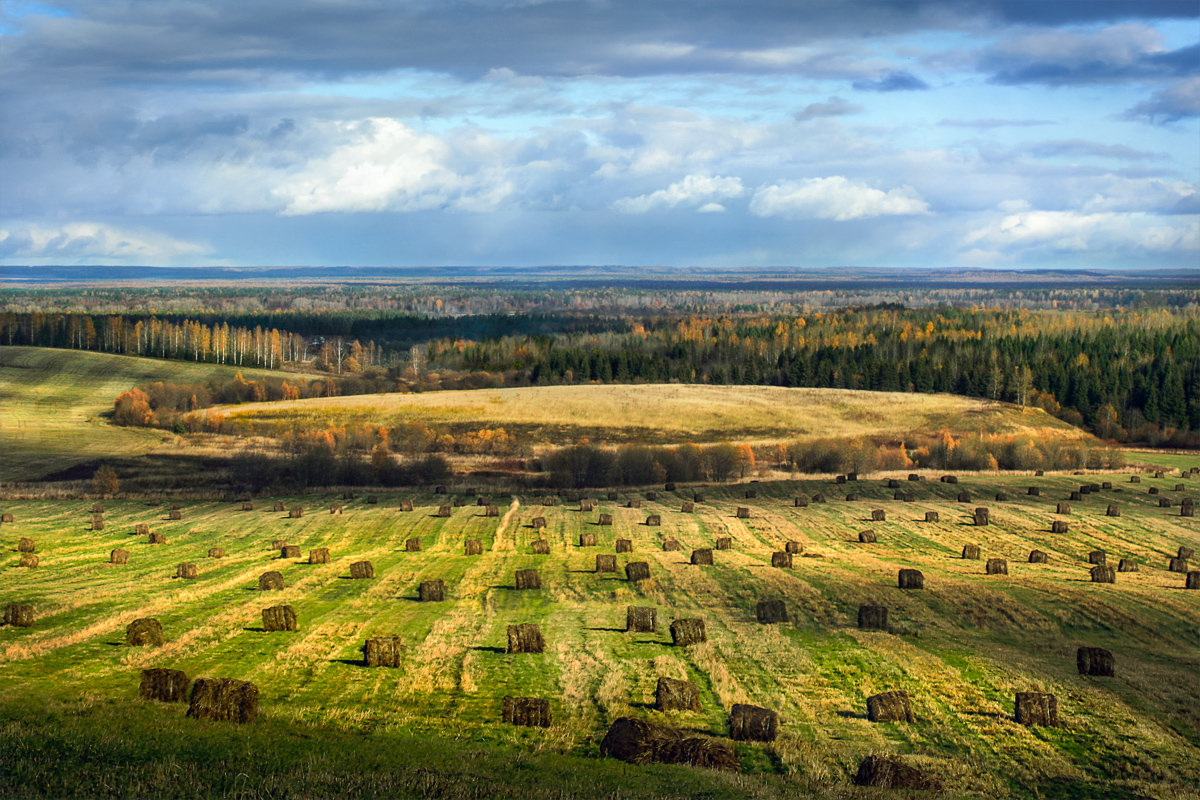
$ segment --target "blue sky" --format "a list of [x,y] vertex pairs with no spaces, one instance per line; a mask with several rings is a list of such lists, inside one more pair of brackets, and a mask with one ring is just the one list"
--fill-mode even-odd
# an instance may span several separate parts
[[309,265],[600,264],[707,266],[907,266],[1193,268],[1200,266],[1200,2],[1171,0],[1027,2],[1023,0],[639,0],[363,0],[23,2],[0,1],[0,264]]

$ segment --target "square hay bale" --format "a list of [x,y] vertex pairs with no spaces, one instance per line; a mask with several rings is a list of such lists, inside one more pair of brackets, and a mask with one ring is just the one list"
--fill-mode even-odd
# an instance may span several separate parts
[[550,552],[550,548],[548,540],[544,539],[533,540],[531,547],[531,553],[539,555],[548,555]]
[[730,738],[743,741],[774,741],[777,735],[778,721],[778,714],[771,710],[747,704],[734,704],[731,709],[730,716]]
[[698,503],[704,503],[706,500],[704,493],[695,493],[693,496],[693,502]]
[[681,618],[673,621],[670,626],[672,641],[674,646],[683,647],[701,643],[706,641],[706,629],[704,620],[697,618]]
[[36,552],[36,546],[35,541],[31,538],[25,537],[21,537],[18,542],[18,552],[25,553],[32,553]]
[[875,630],[888,631],[888,609],[886,606],[874,605],[860,605],[858,612],[858,628],[865,630]]
[[657,514],[652,514],[647,516],[645,523],[646,526],[657,527],[661,526],[661,515]]
[[601,742],[600,751],[602,756],[615,758],[633,764],[665,763],[734,771],[740,771],[740,760],[732,744],[709,737],[686,736],[683,732],[667,726],[622,716],[614,721]]
[[350,566],[350,577],[354,579],[372,579],[376,576],[372,562],[364,560],[352,563]]
[[1040,496],[1040,487],[1034,486],[1029,486],[1026,493],[1030,496]]
[[551,712],[549,700],[544,698],[504,696],[502,710],[502,719],[505,723],[519,726],[548,728],[551,724]]
[[971,501],[971,496],[968,492],[964,491],[958,494],[956,498],[957,502],[962,503],[967,503]]
[[732,547],[732,537],[718,537],[716,540],[716,550],[730,550]]
[[585,499],[580,501],[580,506],[579,510],[582,512],[591,512],[595,510],[595,502],[589,499]]
[[669,537],[663,540],[662,547],[663,551],[677,551],[681,549],[681,543],[673,537]]
[[693,565],[713,565],[713,552],[711,548],[702,548],[691,551],[690,563]]
[[606,513],[600,513],[597,524],[601,526],[612,526],[613,522],[613,515]]
[[858,482],[859,477],[857,472],[850,472],[846,474],[847,480],[853,482]]
[[1123,558],[1119,560],[1117,570],[1119,572],[1139,572],[1139,564],[1131,558]]
[[872,528],[858,532],[858,539],[859,543],[877,543],[877,538],[876,533]]
[[876,509],[871,511],[871,521],[886,521],[886,514],[885,510],[881,509]]
[[938,511],[925,511],[925,522],[937,523],[940,522],[940,515]]
[[241,511],[250,511],[254,510],[254,506],[253,502],[248,501],[244,501],[241,505]]
[[262,609],[263,628],[268,632],[298,631],[298,621],[296,613],[291,605],[280,605]]
[[633,582],[649,579],[651,577],[648,562],[631,562],[626,565],[625,571],[627,580]]
[[260,591],[282,590],[285,586],[282,574],[277,571],[269,571],[260,575],[258,582],[258,587]]
[[440,602],[445,600],[445,585],[443,579],[433,579],[420,582],[418,590],[418,598],[420,602]]
[[259,696],[257,687],[252,683],[238,680],[223,678],[214,679],[200,678],[193,684],[187,716],[191,718],[240,723],[243,724],[253,722],[257,715]]
[[545,517],[534,517],[531,521],[530,526],[535,529],[545,528],[547,524]]
[[789,541],[785,543],[785,552],[792,554],[798,554],[803,552],[803,545],[797,541]]
[[329,548],[314,548],[310,550],[308,561],[309,564],[322,564],[329,563],[330,559]]
[[438,510],[435,516],[439,518],[451,518],[453,511],[452,505],[441,505]]
[[595,573],[605,572],[614,573],[617,571],[617,560],[615,555],[611,554],[597,554],[595,561]]
[[626,632],[657,632],[657,611],[656,607],[640,606],[627,606]]
[[[627,508],[634,509],[638,509],[642,508],[642,500],[638,499],[631,499],[626,504]],[[617,499],[614,497],[609,499]]]
[[656,684],[654,708],[658,711],[702,711],[699,687],[695,684],[685,680],[680,680],[664,677],[659,677]]
[[198,575],[198,571],[196,565],[193,563],[182,563],[177,566],[175,577],[182,579],[196,579]]
[[1102,565],[1106,563],[1106,551],[1097,549],[1089,552],[1088,557],[1088,562],[1091,564],[1095,564]]
[[1028,563],[1047,563],[1048,557],[1044,551],[1035,549],[1029,552]]
[[113,549],[110,554],[110,563],[115,564],[127,564],[129,559],[129,551],[117,548],[119,549]]
[[1002,558],[989,558],[986,563],[985,568],[986,574],[993,575],[1008,575],[1008,567],[1007,560]]
[[1193,558],[1195,554],[1195,552],[1193,548],[1185,546],[1179,546],[1176,557],[1185,560],[1189,560]]
[[292,545],[288,545],[280,548],[280,559],[297,559],[301,557],[301,548],[298,546]]
[[165,533],[159,532],[151,532],[148,537],[148,544],[167,544],[167,539]]
[[736,518],[741,519],[750,519],[750,509],[747,507],[738,507],[736,511]]
[[783,568],[791,568],[793,565],[793,557],[791,553],[784,551],[777,551],[772,553],[771,562],[772,567]]
[[781,623],[785,623],[789,621],[789,617],[785,601],[781,599],[759,600],[756,605],[756,617],[758,622],[764,624]]
[[484,517],[500,517],[499,507],[495,505],[489,505],[484,508]]
[[1158,506],[1161,508],[1170,508],[1172,505],[1171,499],[1163,497],[1158,500]]
[[868,719],[872,722],[900,722],[915,723],[916,719],[912,709],[910,697],[906,691],[887,691],[867,698]]
[[482,541],[478,539],[468,539],[464,541],[464,555],[481,555],[483,552],[483,548]]
[[138,523],[135,527],[135,535],[140,535],[149,536],[150,530],[148,523]]
[[185,672],[180,670],[160,668],[142,669],[139,690],[139,696],[148,700],[164,702],[183,702],[187,700],[189,686],[190,682]]
[[511,654],[530,653],[543,653],[545,648],[545,642],[539,625],[534,623],[522,623],[507,626],[507,652]]
[[363,659],[366,667],[381,667],[396,668],[400,667],[406,647],[399,636],[383,636],[368,638],[365,642],[363,648]]
[[4,625],[18,627],[31,627],[33,623],[33,606],[28,604],[8,604],[5,608],[3,620]]
[[91,530],[96,531],[104,530],[104,521],[102,515],[93,515],[91,523]]
[[36,568],[39,564],[39,556],[31,553],[21,553],[18,563],[18,566],[24,568]]
[[1115,583],[1115,570],[1111,567],[1104,565],[1098,565],[1091,568],[1090,572],[1091,582],[1098,583]]
[[974,512],[974,524],[977,526],[985,526],[989,525],[989,519],[990,513],[988,508],[982,507],[977,507]]
[[579,534],[579,547],[593,547],[597,546],[597,537],[595,533],[589,532],[584,532]]
[[694,501],[683,501],[681,505],[681,513],[694,513]]
[[977,545],[964,545],[961,558],[966,559],[979,559],[981,554],[980,547]]
[[923,771],[905,763],[895,756],[873,755],[867,757],[861,762],[853,781],[856,786],[863,786],[931,792],[940,792],[942,788],[941,782]]
[[1017,692],[1015,696],[1015,721],[1026,726],[1058,727],[1057,701],[1054,694],[1040,692]]
[[416,537],[406,539],[405,546],[405,552],[418,552],[422,551],[422,544],[420,538]]
[[272,509],[273,512],[282,512],[286,511],[286,505],[282,502],[277,502],[273,504]]
[[618,553],[624,553],[633,552],[632,540],[628,539],[622,538],[615,540],[615,551]]
[[1113,654],[1106,649],[1095,647],[1079,647],[1077,651],[1077,668],[1080,675],[1107,677],[1114,677],[1114,661]]
[[1007,502],[1008,498],[1007,493],[1000,492],[995,494],[995,500],[998,502]]
[[1185,589],[1193,590],[1200,589],[1200,570],[1192,570],[1187,573],[1185,579]]
[[288,510],[288,518],[302,518],[304,513],[303,507],[294,507]]
[[1057,520],[1052,522],[1051,527],[1051,533],[1064,534],[1068,532],[1069,527],[1067,521],[1059,521]]
[[1106,516],[1111,517],[1121,517],[1120,507],[1116,505],[1108,505],[1106,511]]
[[160,622],[154,618],[140,618],[132,621],[126,628],[125,640],[126,646],[149,646],[154,647],[161,646],[164,642],[163,630]]
[[1174,485],[1174,492],[1182,492],[1186,490],[1186,485],[1182,483]]
[[799,508],[807,507],[809,502],[807,498],[801,495],[795,497],[793,502],[793,506]]
[[1176,557],[1168,560],[1168,572],[1184,573],[1188,572],[1188,560],[1186,559]]
[[906,568],[898,571],[898,582],[899,588],[904,589],[920,590],[924,588],[924,576],[919,570]]
[[515,572],[515,588],[519,590],[537,590],[542,588],[538,570],[534,569],[522,569]]

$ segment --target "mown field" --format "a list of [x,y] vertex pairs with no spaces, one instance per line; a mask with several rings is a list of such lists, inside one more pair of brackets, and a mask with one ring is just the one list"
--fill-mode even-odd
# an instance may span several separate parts
[[[1200,524],[1179,514],[1179,500],[1200,488],[1175,474],[1131,484],[1128,475],[963,476],[958,484],[901,482],[916,500],[900,503],[879,475],[840,486],[829,480],[709,487],[694,514],[680,512],[696,487],[681,487],[628,509],[629,490],[585,513],[574,502],[548,507],[536,496],[496,497],[502,516],[490,519],[472,504],[443,519],[432,516],[445,495],[383,492],[372,506],[360,494],[337,516],[327,510],[339,494],[256,498],[254,511],[219,501],[184,500],[180,522],[142,500],[106,500],[103,531],[90,531],[90,500],[4,501],[15,521],[0,525],[0,603],[31,603],[37,611],[33,628],[0,628],[0,796],[307,797],[367,794],[400,797],[890,797],[849,784],[867,753],[894,753],[937,776],[951,797],[1196,798],[1200,772],[1200,599],[1166,563],[1181,545],[1200,549]],[[779,711],[780,737],[771,744],[738,743],[743,774],[661,765],[635,766],[599,757],[598,742],[613,719],[630,715],[726,737],[729,707],[740,701]],[[186,719],[183,706],[138,699],[139,669],[155,666],[183,669],[191,676],[253,680],[261,691],[261,717],[247,727]],[[505,726],[499,716],[505,694],[550,697],[555,722],[546,730]],[[1012,721],[1015,691],[1052,691],[1058,698],[1061,728],[1027,728]],[[649,708],[658,676],[686,678],[700,685],[703,711],[662,713]],[[870,723],[865,698],[885,690],[908,691],[917,723]],[[366,668],[360,659],[365,638],[393,633],[408,644],[400,669]],[[1142,565],[1110,585],[1089,583],[1087,553],[1097,547]],[[505,627],[519,622],[540,623],[548,646],[542,655],[506,655]],[[1074,662],[1078,646],[1105,647],[1116,655],[1115,678],[1081,677]],[[147,615],[162,621],[167,644],[151,650],[123,645],[125,625]],[[666,627],[681,616],[706,620],[708,643],[674,648]],[[296,607],[299,632],[265,633],[260,610],[284,602]],[[627,605],[658,607],[658,634],[624,632]],[[855,624],[860,603],[889,606],[891,632],[860,631]],[[1113,488],[1072,503],[1071,516],[1056,515],[1055,504],[1081,483],[1112,479]],[[784,598],[793,621],[763,626],[754,619],[757,600]],[[984,575],[984,562],[959,557],[964,543],[1010,561],[1008,576]],[[596,553],[611,553],[618,537],[632,539],[635,552],[617,555],[619,574],[594,573]],[[691,566],[688,554],[724,535],[734,541],[710,566]],[[446,581],[445,602],[417,603],[417,584],[435,577]],[[771,554],[793,539],[805,547],[791,569],[771,567]],[[923,591],[898,590],[895,575],[902,566],[921,569],[927,582]],[[17,538],[34,538],[41,565],[18,568]],[[623,580],[623,566],[631,560],[648,560],[653,578],[637,584]],[[514,590],[515,569],[540,569],[542,590]],[[286,589],[260,593],[256,578],[271,568],[284,573]],[[349,579],[349,563],[371,559],[376,578]],[[300,520],[269,510],[276,500],[308,508]],[[274,538],[302,547],[303,559],[280,559]],[[155,546],[133,532],[140,522],[167,537]],[[798,494],[823,493],[829,502],[792,508]],[[330,564],[304,563],[314,547],[330,548]],[[172,577],[183,561],[200,568],[194,581]],[[991,508],[989,527],[970,523],[975,506]],[[127,566],[106,563],[117,546],[131,551]],[[482,539],[483,556],[462,555],[467,538]],[[551,554],[532,555],[529,543],[544,534]],[[1025,563],[1034,547],[1049,553],[1047,564]],[[860,545],[857,532],[874,529],[879,542]],[[577,546],[584,532],[598,534],[598,547]],[[1049,533],[1053,520],[1069,521],[1067,534]],[[679,552],[661,549],[667,536],[682,542]],[[596,526],[600,512],[614,515],[613,527]],[[652,512],[662,515],[662,528],[642,524]],[[421,539],[422,552],[404,552],[411,537]],[[886,521],[869,522],[872,508],[886,510]],[[1121,518],[1103,515],[1109,503],[1120,504]],[[227,549],[224,559],[206,557],[213,545]],[[548,520],[543,532],[529,527],[535,515]],[[939,511],[940,523],[923,522],[925,511]]]

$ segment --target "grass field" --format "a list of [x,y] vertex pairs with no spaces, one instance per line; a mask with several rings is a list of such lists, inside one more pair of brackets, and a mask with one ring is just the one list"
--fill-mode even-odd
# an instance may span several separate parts
[[[960,484],[914,483],[915,502],[898,502],[878,476],[840,487],[829,481],[761,483],[755,500],[743,498],[748,485],[711,487],[693,515],[679,511],[691,488],[661,493],[638,510],[623,507],[631,491],[584,514],[575,503],[549,507],[528,496],[500,500],[502,518],[487,518],[474,504],[435,519],[436,494],[382,493],[378,505],[348,500],[343,516],[327,513],[337,495],[279,498],[309,508],[301,520],[269,511],[274,498],[257,498],[254,511],[215,501],[187,501],[180,522],[139,500],[108,501],[104,531],[91,532],[88,501],[23,500],[2,504],[16,519],[0,526],[0,603],[31,602],[38,616],[33,628],[0,628],[0,796],[305,797],[367,794],[400,797],[881,797],[848,784],[862,756],[894,752],[939,776],[951,797],[1188,798],[1200,787],[1200,599],[1166,563],[1181,544],[1200,549],[1200,525],[1179,515],[1178,500],[1200,483],[1168,478],[1113,476],[1114,488],[1075,502],[1069,518],[1053,512],[1071,489],[1107,476],[962,476]],[[732,703],[772,707],[783,717],[778,741],[738,745],[745,775],[667,766],[633,766],[598,757],[598,742],[612,719],[632,714],[723,737]],[[138,700],[138,670],[151,665],[184,669],[189,676],[251,679],[261,689],[261,719],[242,727],[185,719],[182,707]],[[547,731],[501,725],[500,704],[505,694],[550,697],[555,721]],[[704,711],[665,714],[649,709],[658,675],[689,679],[700,685]],[[1025,728],[1012,720],[1014,691],[1056,693],[1062,728]],[[648,560],[653,578],[637,584],[593,571],[596,553],[611,553],[617,537],[632,538],[635,550],[617,561]],[[898,688],[912,695],[917,723],[870,723],[865,715],[868,695]],[[401,669],[367,669],[359,660],[365,638],[398,634],[409,646]],[[1087,552],[1097,547],[1142,564],[1110,585],[1088,583]],[[543,655],[506,655],[505,625],[540,622],[548,644]],[[1116,678],[1086,678],[1075,672],[1076,647],[1106,647],[1116,655]],[[123,628],[144,615],[161,620],[168,642],[157,650],[124,647]],[[673,647],[665,628],[674,617],[704,617],[710,641],[687,649]],[[301,617],[299,633],[265,633],[260,609],[290,602]],[[277,537],[308,550],[328,546],[334,558],[325,566],[280,559],[270,545]],[[626,605],[658,606],[659,634],[624,633]],[[855,612],[865,602],[891,608],[892,632],[859,631]],[[769,627],[755,622],[755,602],[783,598],[794,621]],[[967,542],[1009,562],[1009,576],[984,576],[984,562],[958,557]],[[691,549],[712,546],[718,536],[733,537],[733,550],[715,552],[715,566],[690,566]],[[416,585],[432,577],[446,580],[446,602],[416,603]],[[791,539],[805,546],[792,569],[771,568],[770,555]],[[541,570],[543,590],[515,591],[513,572],[529,566]],[[17,568],[19,536],[36,540],[41,566]],[[916,567],[927,579],[923,592],[897,589],[896,571]],[[287,589],[257,592],[256,577],[268,569],[282,570]],[[363,558],[375,563],[374,580],[350,580],[348,565]],[[968,516],[975,505],[991,508],[992,525],[976,528]],[[168,540],[152,546],[133,531],[143,521]],[[792,496],[818,492],[830,501],[793,509]],[[181,561],[199,565],[195,581],[172,577]],[[115,546],[131,550],[129,565],[106,563]],[[531,555],[529,542],[545,534],[552,554]],[[482,539],[483,556],[463,556],[465,538]],[[577,547],[582,532],[597,532],[600,547]],[[1049,553],[1048,564],[1025,563],[1034,547]],[[1051,520],[1069,520],[1068,534],[1049,534]],[[874,528],[878,543],[858,544],[856,533]],[[595,526],[599,511],[615,516],[613,528]],[[663,528],[641,524],[651,512],[663,515]],[[682,551],[661,550],[667,535],[682,542]],[[403,552],[409,537],[421,538],[422,552]],[[544,532],[527,527],[533,516],[546,516]],[[206,558],[210,546],[226,547],[225,559]],[[1119,519],[1103,515],[1108,503],[1121,504]],[[875,508],[887,511],[887,521],[868,522]],[[400,498],[415,500],[414,512],[399,511]],[[941,513],[940,523],[921,522],[930,509]]]

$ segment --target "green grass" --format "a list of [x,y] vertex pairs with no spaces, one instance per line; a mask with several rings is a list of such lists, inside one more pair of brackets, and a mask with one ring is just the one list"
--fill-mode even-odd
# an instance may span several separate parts
[[[848,785],[859,759],[872,752],[896,752],[938,774],[952,797],[1193,797],[1200,782],[1200,600],[1165,563],[1180,544],[1200,549],[1200,527],[1146,492],[1153,485],[1177,502],[1176,476],[1130,484],[1116,474],[1113,489],[1074,503],[1070,534],[1049,534],[1055,502],[1088,477],[962,477],[960,484],[912,483],[918,501],[901,504],[879,479],[859,481],[860,502],[842,501],[846,488],[819,481],[758,484],[756,500],[743,499],[744,486],[710,487],[694,515],[678,510],[691,491],[663,493],[637,510],[603,499],[593,514],[520,496],[505,520],[484,517],[477,505],[458,508],[450,520],[432,517],[438,495],[385,493],[377,506],[353,499],[340,516],[327,513],[335,495],[279,498],[309,508],[301,520],[268,511],[274,498],[259,498],[253,511],[217,501],[186,500],[181,522],[138,500],[108,501],[104,531],[89,532],[89,501],[23,500],[3,503],[17,520],[0,528],[0,602],[30,602],[38,613],[33,629],[0,628],[0,796],[315,797],[367,794],[469,797],[775,797],[877,796]],[[633,767],[597,757],[599,739],[616,716],[643,716],[720,736],[728,734],[727,709],[738,701],[774,708],[783,716],[779,741],[739,745],[745,776],[663,766]],[[137,699],[138,670],[151,666],[175,667],[195,676],[253,680],[261,689],[261,718],[245,728],[187,720],[182,708]],[[1028,688],[1055,692],[1063,728],[1029,730],[1012,722],[1013,693]],[[555,723],[546,731],[506,727],[498,719],[504,694],[551,697]],[[647,708],[659,675],[691,679],[701,687],[704,711],[664,714]],[[649,560],[654,578],[638,585],[590,570],[617,537],[633,539],[635,551],[617,561]],[[865,698],[892,688],[910,692],[918,718],[916,725],[872,724],[865,719]],[[399,634],[409,646],[401,669],[367,669],[358,662],[364,639]],[[1086,553],[1096,547],[1143,564],[1111,586],[1087,583]],[[548,641],[545,655],[506,655],[505,625],[538,621]],[[1073,652],[1082,645],[1107,647],[1116,654],[1117,678],[1077,676]],[[124,647],[124,625],[141,615],[159,618],[169,639],[162,649]],[[669,620],[690,615],[706,619],[710,642],[687,650],[670,646]],[[278,537],[308,550],[328,546],[334,559],[327,566],[280,560],[269,544]],[[297,633],[263,633],[261,608],[290,602],[301,617]],[[629,635],[621,630],[630,603],[660,608],[660,633]],[[857,605],[880,601],[891,608],[893,633],[858,631]],[[1008,577],[983,576],[983,563],[956,557],[966,542],[1010,561]],[[784,597],[794,622],[764,627],[753,619],[756,601]],[[790,539],[823,558],[797,558],[792,570],[770,568],[770,554]],[[722,535],[735,541],[709,568],[688,565],[689,553]],[[416,585],[432,577],[447,581],[446,603],[416,603]],[[912,566],[926,574],[925,592],[903,592],[895,586],[896,569]],[[35,538],[42,563],[37,569],[17,568],[16,538]],[[522,593],[511,588],[516,568],[539,567],[544,589]],[[282,571],[289,586],[281,592],[258,593],[255,579],[268,568]],[[349,580],[348,564],[365,557],[376,565],[375,580]],[[140,521],[167,535],[167,545],[150,545],[132,532]],[[981,529],[968,523],[975,505],[991,507],[993,524]],[[796,510],[791,497],[821,491],[830,501]],[[195,582],[171,577],[185,560],[201,567]],[[484,556],[462,556],[465,538],[483,539]],[[125,567],[105,563],[118,545],[133,554]],[[875,545],[858,545],[855,533],[870,526],[880,535]],[[552,555],[532,556],[528,543],[544,535]],[[1024,563],[1035,546],[1051,555],[1045,566]],[[576,546],[583,531],[599,533],[599,548]],[[593,526],[599,512],[614,514],[613,528]],[[663,515],[661,529],[640,524],[650,512]],[[404,553],[403,542],[416,535],[425,549]],[[887,510],[887,522],[868,522],[872,507]],[[682,551],[662,551],[665,536],[680,540]],[[942,523],[923,523],[924,510],[939,510]],[[527,527],[533,516],[548,518],[544,532]],[[224,560],[205,557],[216,544],[228,550]],[[1112,501],[1122,506],[1122,518],[1103,516]],[[416,501],[413,513],[397,510],[402,496]],[[751,519],[734,519],[737,505],[751,506]],[[964,488],[977,499],[963,505],[953,499]],[[1043,496],[1025,496],[1024,486],[1037,482]]]

